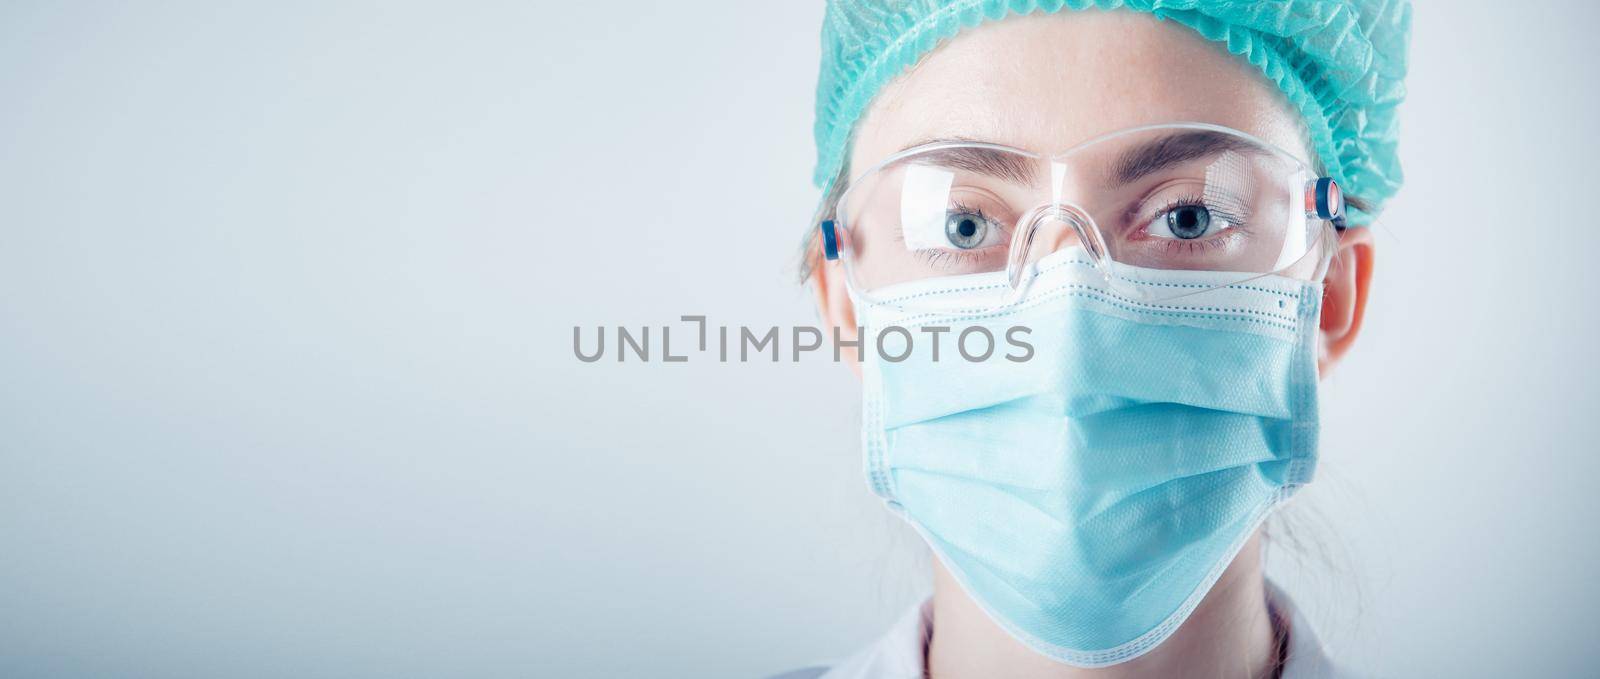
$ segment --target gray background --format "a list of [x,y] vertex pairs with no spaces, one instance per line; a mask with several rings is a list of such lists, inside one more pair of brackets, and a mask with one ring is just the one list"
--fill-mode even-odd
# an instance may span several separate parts
[[[571,327],[660,325],[697,312],[721,326],[814,323],[808,294],[795,284],[794,254],[813,203],[810,130],[820,5],[809,2],[338,4],[312,3],[7,3],[0,21],[0,675],[38,677],[755,676],[843,655],[876,636],[925,586],[917,542],[874,503],[857,474],[857,384],[845,368],[827,363],[579,363],[571,353]],[[1392,676],[1592,676],[1600,535],[1594,479],[1600,468],[1594,204],[1600,76],[1591,39],[1600,14],[1594,3],[1419,3],[1403,152],[1409,183],[1383,219],[1374,296],[1361,345],[1326,385],[1324,473],[1289,515],[1269,564],[1345,662]]]

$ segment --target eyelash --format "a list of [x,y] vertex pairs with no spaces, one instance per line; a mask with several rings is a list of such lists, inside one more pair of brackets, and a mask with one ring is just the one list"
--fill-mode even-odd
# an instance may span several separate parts
[[[983,252],[992,248],[984,248],[977,250],[960,250],[926,249],[917,251],[918,256],[931,266],[938,266],[966,261],[976,257],[978,252]],[[980,208],[969,207],[961,202],[953,202],[946,214],[956,213],[961,214],[974,214],[994,228],[1005,230],[1000,222],[992,219]],[[903,238],[897,236],[903,244]]]
[[1172,200],[1158,210],[1154,211],[1151,217],[1138,223],[1141,227],[1173,210],[1183,207],[1201,207],[1228,222],[1232,228],[1245,227],[1248,215],[1233,214],[1211,205],[1207,205],[1202,197],[1191,196]]
[[1238,215],[1229,213],[1205,204],[1203,198],[1198,196],[1187,196],[1168,201],[1162,208],[1153,212],[1146,218],[1135,218],[1133,229],[1141,231],[1154,220],[1161,218],[1171,211],[1183,207],[1203,207],[1232,225],[1218,237],[1188,240],[1168,239],[1159,239],[1160,245],[1169,252],[1186,251],[1191,253],[1209,249],[1218,249],[1225,248],[1236,238],[1248,235],[1247,215]]

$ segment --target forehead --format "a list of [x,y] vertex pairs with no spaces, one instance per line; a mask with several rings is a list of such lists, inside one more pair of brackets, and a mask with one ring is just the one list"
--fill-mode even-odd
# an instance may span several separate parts
[[1105,132],[1142,125],[1184,121],[1214,123],[1250,133],[1309,161],[1299,121],[1283,95],[1249,64],[1183,26],[1129,11],[1085,11],[1015,17],[969,30],[934,51],[905,76],[885,87],[858,124],[851,158],[852,168],[863,169],[906,147],[934,139],[960,138],[999,143],[1050,154]]

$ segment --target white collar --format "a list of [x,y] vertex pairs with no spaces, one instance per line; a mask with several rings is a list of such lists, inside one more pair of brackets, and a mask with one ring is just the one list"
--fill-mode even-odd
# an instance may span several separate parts
[[[915,606],[898,620],[880,639],[822,674],[818,679],[921,679],[926,676],[925,658],[933,624],[930,598]],[[1268,580],[1267,585],[1268,605],[1275,623],[1288,627],[1288,654],[1280,679],[1343,679],[1349,676],[1332,664],[1310,625],[1283,592]]]

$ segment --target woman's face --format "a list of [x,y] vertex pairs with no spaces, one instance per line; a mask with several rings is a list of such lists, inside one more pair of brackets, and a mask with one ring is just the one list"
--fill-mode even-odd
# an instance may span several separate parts
[[[849,163],[858,172],[900,151],[936,139],[961,139],[997,143],[1049,155],[1107,132],[1144,125],[1178,122],[1204,122],[1240,130],[1277,146],[1314,167],[1298,116],[1285,97],[1254,67],[1183,26],[1130,12],[1087,11],[1011,18],[969,30],[934,51],[905,76],[885,87],[856,126]],[[1344,351],[1359,325],[1371,263],[1371,243],[1365,229],[1351,229],[1340,240],[1340,255],[1329,268],[1322,326],[1324,366]],[[824,317],[848,335],[856,324],[837,261],[818,272],[818,294]]]

